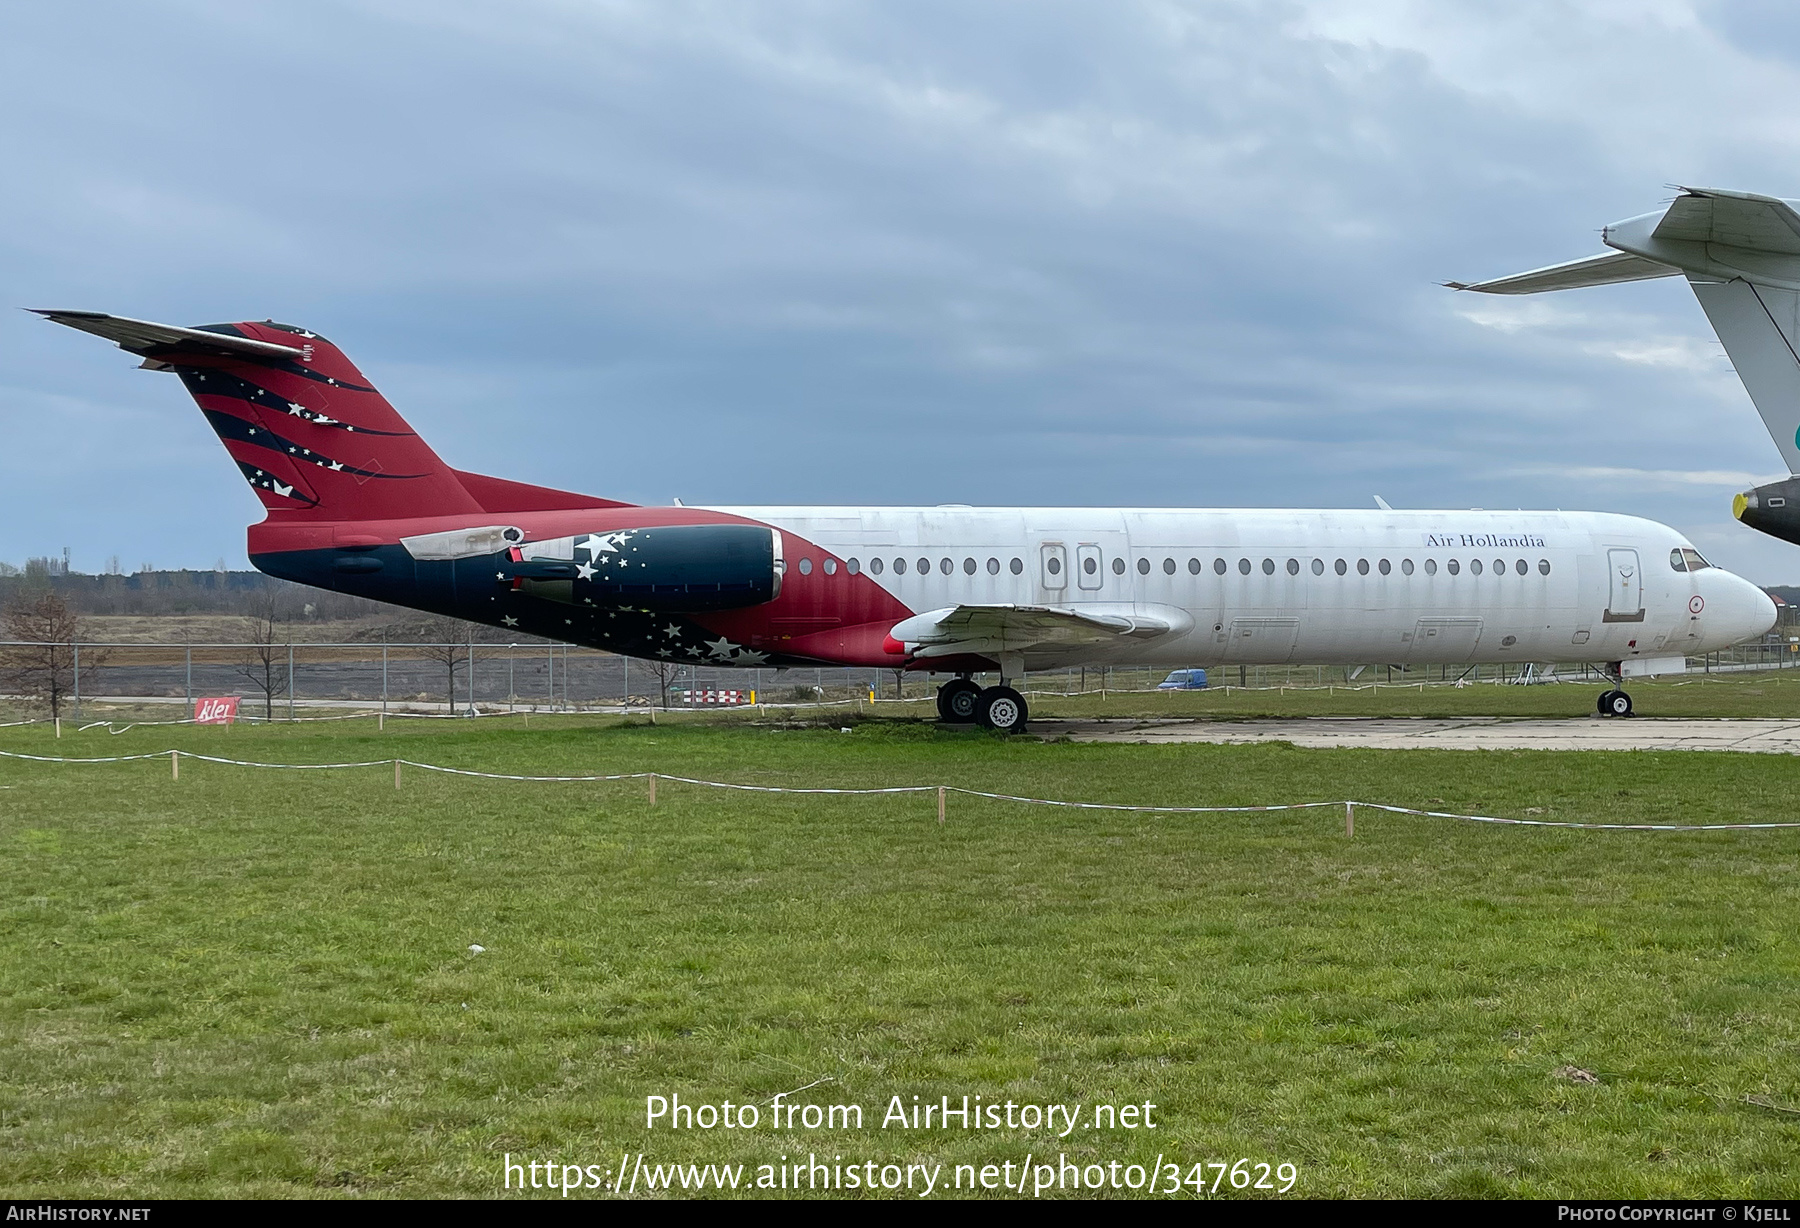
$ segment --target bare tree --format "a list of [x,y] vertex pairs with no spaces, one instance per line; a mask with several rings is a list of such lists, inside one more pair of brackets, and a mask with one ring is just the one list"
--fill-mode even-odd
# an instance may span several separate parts
[[262,592],[251,597],[243,621],[243,635],[247,645],[236,663],[236,670],[263,695],[266,719],[273,720],[273,702],[276,696],[287,693],[288,679],[285,658],[292,646],[291,627],[279,618],[279,606],[274,593]]
[[[0,630],[10,643],[0,654],[0,664],[10,688],[37,703],[47,704],[52,717],[58,717],[75,687],[76,645],[82,640],[86,624],[55,590],[34,587],[16,597],[0,615]],[[106,653],[91,647],[81,666],[92,671],[104,663]]]
[[468,659],[467,641],[470,626],[463,620],[447,616],[433,616],[424,623],[424,637],[427,642],[420,649],[425,657],[444,666],[447,672],[447,699],[451,713],[456,709],[456,677],[458,665]]

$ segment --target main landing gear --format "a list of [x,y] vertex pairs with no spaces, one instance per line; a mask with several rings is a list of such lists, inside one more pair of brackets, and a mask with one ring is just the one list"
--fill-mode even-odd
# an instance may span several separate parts
[[939,718],[946,723],[977,723],[986,728],[1007,733],[1022,731],[1028,718],[1028,709],[1025,700],[1016,690],[1004,685],[982,689],[967,676],[961,676],[940,687],[937,698]]
[[1605,667],[1604,671],[1615,686],[1601,693],[1597,702],[1598,714],[1602,717],[1630,717],[1634,711],[1631,698],[1622,688],[1623,677],[1621,663],[1614,662]]

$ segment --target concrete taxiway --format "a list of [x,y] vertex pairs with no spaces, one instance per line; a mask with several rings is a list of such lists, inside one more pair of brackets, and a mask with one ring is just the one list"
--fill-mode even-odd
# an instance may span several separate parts
[[1184,720],[1032,720],[1031,731],[1038,736],[1084,742],[1143,743],[1236,743],[1287,742],[1307,748],[1443,749],[1464,750],[1697,750],[1800,754],[1800,721],[1741,719],[1576,718],[1572,719],[1454,718],[1316,718],[1242,721]]

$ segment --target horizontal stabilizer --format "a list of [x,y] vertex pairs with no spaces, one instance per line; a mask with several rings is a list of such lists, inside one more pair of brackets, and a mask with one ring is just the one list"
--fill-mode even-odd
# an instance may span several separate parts
[[1671,204],[1651,233],[1655,240],[1720,244],[1749,251],[1800,256],[1800,214],[1786,201],[1775,197],[1710,189],[1683,189],[1683,194]]
[[1624,252],[1611,252],[1509,276],[1473,283],[1447,282],[1448,288],[1498,294],[1526,294],[1652,279],[1676,275],[1680,269]]
[[95,312],[30,309],[54,322],[114,341],[120,348],[147,358],[160,359],[186,354],[195,354],[267,360],[296,360],[307,356],[304,348],[263,341],[216,331],[155,323]]

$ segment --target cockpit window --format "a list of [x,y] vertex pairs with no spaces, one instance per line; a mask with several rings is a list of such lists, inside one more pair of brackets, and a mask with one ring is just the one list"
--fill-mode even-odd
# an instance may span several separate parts
[[1712,567],[1699,553],[1691,548],[1682,548],[1680,552],[1686,565],[1685,570],[1692,572]]
[[1681,549],[1675,548],[1670,551],[1669,562],[1672,569],[1677,572],[1685,572],[1687,568]]

